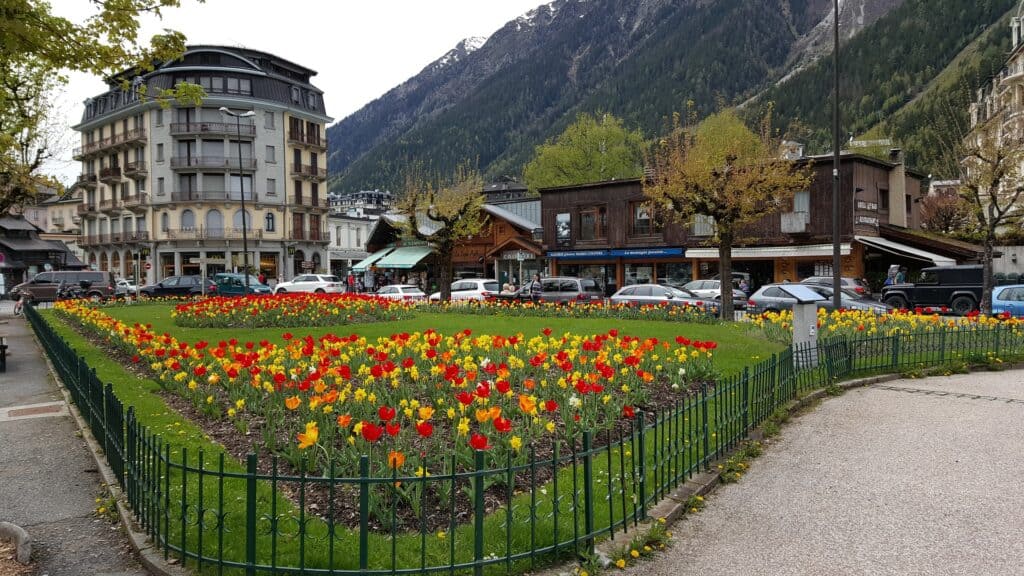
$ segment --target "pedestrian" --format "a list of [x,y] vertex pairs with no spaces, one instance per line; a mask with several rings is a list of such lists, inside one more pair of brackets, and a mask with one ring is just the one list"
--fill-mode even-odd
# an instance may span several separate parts
[[902,265],[896,275],[895,282],[897,284],[901,284],[906,282],[908,268]]
[[265,274],[261,271],[257,279],[260,284],[266,284],[267,278]]
[[743,295],[749,296],[749,286],[745,278],[741,278],[739,285],[739,290],[745,294]]
[[23,308],[26,302],[26,297],[24,293],[21,293],[15,303],[14,310],[14,316],[20,316],[23,310]]
[[542,287],[539,273],[534,273],[533,281],[530,287],[530,293],[531,299],[534,303],[538,303],[541,301],[542,291]]

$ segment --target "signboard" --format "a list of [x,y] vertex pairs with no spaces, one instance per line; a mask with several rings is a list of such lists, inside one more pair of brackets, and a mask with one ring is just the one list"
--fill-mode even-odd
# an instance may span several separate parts
[[599,258],[610,257],[610,250],[564,250],[562,251],[550,251],[546,254],[549,258],[562,259],[578,259]]
[[876,202],[857,201],[857,209],[871,211],[878,211],[878,206]]
[[617,257],[630,258],[662,257],[671,256],[684,256],[684,248],[676,248],[647,248],[625,249],[614,249],[609,251],[609,255]]
[[312,270],[314,267],[314,261],[305,260],[301,262],[301,268],[304,270]]
[[227,260],[223,258],[190,258],[189,261],[190,264],[204,264],[227,265]]
[[878,227],[879,222],[878,217],[862,216],[858,216],[856,220],[857,224],[865,224]]
[[525,250],[508,250],[502,252],[501,258],[502,260],[521,261],[534,259],[534,255],[530,252]]

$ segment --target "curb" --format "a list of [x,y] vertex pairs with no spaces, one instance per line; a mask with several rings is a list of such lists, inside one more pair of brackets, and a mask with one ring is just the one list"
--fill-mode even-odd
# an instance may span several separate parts
[[0,522],[0,539],[8,540],[14,543],[16,547],[16,554],[15,558],[18,563],[25,565],[29,564],[32,552],[32,541],[29,535],[24,529],[19,526],[9,522]]
[[[181,567],[171,564],[177,560],[165,560],[158,546],[150,541],[146,533],[138,529],[133,520],[132,514],[124,501],[125,497],[116,476],[106,460],[103,448],[96,440],[72,399],[69,391],[56,372],[48,356],[44,352],[42,356],[68,407],[69,412],[73,418],[96,464],[99,472],[116,505],[119,521],[125,532],[131,545],[145,569],[155,576],[191,576],[191,572]],[[33,329],[32,336],[38,348],[42,349]]]

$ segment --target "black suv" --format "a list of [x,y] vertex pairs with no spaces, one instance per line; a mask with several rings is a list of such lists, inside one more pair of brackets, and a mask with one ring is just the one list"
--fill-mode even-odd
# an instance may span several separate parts
[[947,307],[959,315],[965,315],[978,308],[982,293],[983,270],[981,265],[962,265],[958,266],[932,267],[923,269],[917,282],[898,284],[883,287],[881,295],[882,301],[895,308],[903,309],[921,307]]

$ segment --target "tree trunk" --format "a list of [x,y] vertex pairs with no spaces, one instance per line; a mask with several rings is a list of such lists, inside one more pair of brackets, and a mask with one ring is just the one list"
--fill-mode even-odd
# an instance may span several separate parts
[[993,274],[993,257],[995,238],[995,230],[992,226],[986,232],[985,240],[983,244],[984,248],[983,257],[983,278],[981,302],[979,302],[979,308],[982,314],[989,315],[992,310]]
[[732,276],[732,257],[731,253],[733,241],[733,236],[731,231],[723,231],[720,225],[718,234],[720,242],[719,252],[720,256],[720,271],[719,275],[721,283],[720,293],[721,297],[720,308],[720,314],[722,319],[728,321],[734,320],[734,312]]
[[439,280],[440,301],[447,302],[451,300],[451,286],[453,282],[453,261],[452,259],[454,246],[445,244],[438,247]]

